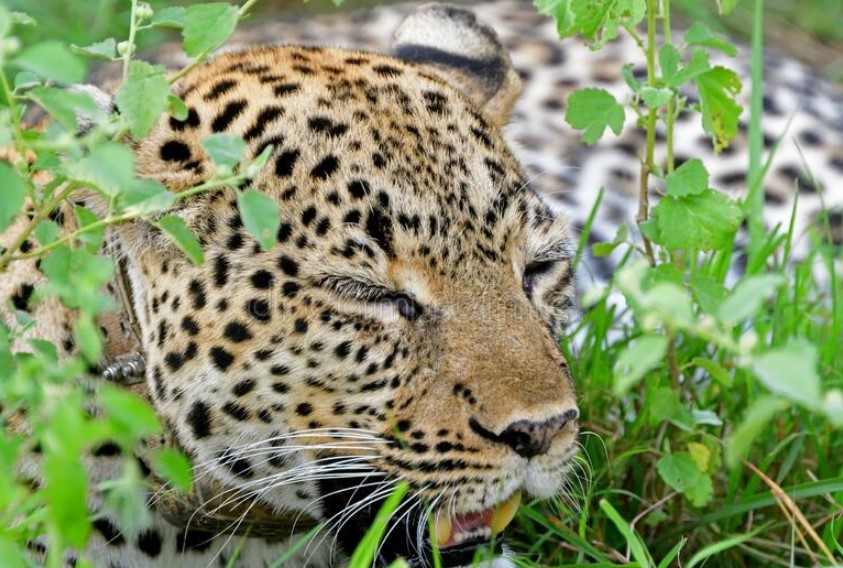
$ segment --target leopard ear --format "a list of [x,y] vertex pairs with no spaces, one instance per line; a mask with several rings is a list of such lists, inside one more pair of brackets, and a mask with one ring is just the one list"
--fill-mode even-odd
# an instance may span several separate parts
[[392,53],[397,58],[429,67],[434,73],[465,94],[480,107],[499,125],[506,123],[521,89],[521,83],[508,54],[494,31],[489,27],[479,22],[473,13],[465,9],[450,5],[434,3],[421,6],[406,18],[395,32]]
[[93,103],[91,108],[77,110],[76,117],[78,130],[80,134],[86,133],[96,122],[100,118],[108,116],[115,111],[115,104],[112,96],[94,85],[86,84],[77,84],[68,87],[68,91],[83,94],[90,98]]

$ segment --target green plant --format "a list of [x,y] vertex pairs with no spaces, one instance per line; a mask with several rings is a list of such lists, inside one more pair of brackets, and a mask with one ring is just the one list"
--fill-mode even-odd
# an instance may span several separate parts
[[[741,108],[734,98],[743,87],[734,70],[709,64],[709,50],[735,54],[734,46],[698,21],[685,31],[682,43],[672,40],[670,0],[628,0],[601,2],[536,0],[539,10],[555,17],[561,37],[580,35],[596,49],[620,33],[629,33],[644,52],[647,63],[646,81],[637,80],[627,65],[624,76],[631,91],[626,106],[603,89],[582,89],[570,95],[566,119],[588,145],[597,142],[608,128],[619,134],[627,112],[633,112],[648,138],[641,157],[638,232],[622,226],[613,242],[594,245],[594,255],[626,251],[611,286],[586,298],[588,311],[576,332],[586,339],[572,358],[583,381],[583,407],[587,422],[604,426],[609,440],[587,437],[585,443],[595,476],[593,494],[581,496],[588,502],[601,497],[598,511],[587,506],[576,536],[563,528],[552,529],[577,549],[576,561],[610,562],[617,555],[582,545],[589,537],[619,551],[625,545],[639,566],[669,565],[678,556],[693,565],[714,556],[721,565],[773,561],[791,532],[798,536],[784,554],[821,563],[839,563],[839,528],[826,523],[839,515],[843,467],[841,448],[843,364],[839,343],[841,328],[841,282],[834,272],[833,250],[817,241],[803,263],[790,258],[793,226],[764,232],[762,182],[766,167],[761,156],[761,1],[756,1],[747,197],[740,203],[711,187],[705,164],[696,158],[675,167],[672,130],[680,112],[696,112],[716,151],[725,148],[736,134]],[[765,509],[777,499],[759,499],[767,485],[778,496],[778,484],[807,489],[824,487],[824,499],[786,504],[784,519]],[[738,258],[732,247],[742,219],[749,224],[748,267],[734,286],[726,287],[726,276]],[[655,162],[656,127],[660,121],[665,128],[666,162]],[[821,539],[809,524],[795,522],[800,503],[825,529]],[[828,283],[816,278],[810,269],[819,260],[831,275]],[[692,83],[700,103],[690,105],[679,89]],[[753,470],[753,462],[773,477],[764,485]],[[623,295],[627,307],[618,307],[609,298],[613,290]],[[663,196],[654,207],[648,200],[653,188]],[[719,3],[722,13],[733,9],[735,1]],[[644,22],[646,35],[639,35],[636,26]],[[580,255],[588,236],[581,236]],[[618,422],[606,425],[607,415]]]
[[[29,16],[0,6],[0,145],[9,148],[0,164],[0,232],[7,231],[0,255],[0,274],[13,270],[17,263],[38,260],[47,282],[31,295],[3,308],[15,315],[15,327],[0,326],[0,398],[4,423],[11,425],[0,432],[0,518],[0,555],[4,566],[29,566],[27,548],[33,539],[48,537],[46,566],[62,567],[65,548],[83,550],[96,518],[87,510],[86,498],[91,482],[79,456],[104,444],[115,443],[125,456],[120,477],[98,485],[109,511],[115,513],[124,531],[139,531],[149,519],[140,492],[145,482],[131,452],[142,438],[160,433],[161,424],[147,402],[116,386],[103,385],[90,389],[87,380],[102,355],[103,343],[95,318],[115,306],[100,290],[115,272],[112,259],[103,253],[106,226],[132,219],[148,221],[166,234],[197,264],[204,261],[200,244],[181,219],[164,214],[175,202],[198,193],[224,187],[239,187],[263,166],[272,148],[250,163],[242,161],[243,142],[223,134],[207,138],[203,145],[217,167],[213,180],[176,194],[154,182],[135,177],[133,154],[121,142],[129,135],[143,137],[162,113],[185,119],[187,111],[183,103],[170,93],[170,84],[180,76],[167,77],[165,69],[134,59],[138,38],[166,26],[181,29],[186,53],[194,58],[188,69],[200,63],[232,33],[237,22],[247,16],[257,0],[249,0],[239,7],[221,2],[153,10],[148,4],[131,0],[127,40],[109,38],[79,48],[48,39],[22,47],[16,35],[36,22]],[[28,313],[29,304],[55,298],[78,314],[73,333],[76,355],[60,358],[61,347],[43,340],[27,339],[26,332],[36,324]],[[102,114],[88,92],[69,90],[65,86],[83,81],[87,59],[95,58],[121,63],[124,79],[114,98],[120,114]],[[258,191],[237,189],[238,202],[245,226],[263,246],[278,227],[277,207]],[[162,450],[152,457],[156,472],[182,491],[191,486],[189,461],[174,450]],[[74,228],[62,228],[59,212],[82,187],[94,191],[105,212],[99,217],[79,204],[63,211],[76,217]],[[41,107],[51,119],[43,129],[25,128],[22,117],[34,106]],[[16,473],[33,463],[43,484]],[[77,137],[78,117],[93,119],[93,126]],[[26,348],[13,353],[13,344]]]

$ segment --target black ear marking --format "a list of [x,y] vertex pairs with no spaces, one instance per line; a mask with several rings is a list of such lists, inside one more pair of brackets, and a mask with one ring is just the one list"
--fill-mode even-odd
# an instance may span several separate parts
[[448,52],[437,48],[414,44],[406,44],[395,47],[392,54],[405,61],[424,64],[430,64],[451,68],[477,78],[487,99],[492,98],[500,89],[506,77],[506,64],[499,56],[486,59],[477,59]]
[[395,32],[392,53],[397,58],[413,63],[429,67],[431,72],[445,80],[448,84],[461,91],[486,112],[497,123],[504,123],[508,119],[512,106],[520,91],[520,81],[508,55],[497,35],[491,28],[479,22],[473,13],[461,7],[435,3],[422,6],[406,18]]

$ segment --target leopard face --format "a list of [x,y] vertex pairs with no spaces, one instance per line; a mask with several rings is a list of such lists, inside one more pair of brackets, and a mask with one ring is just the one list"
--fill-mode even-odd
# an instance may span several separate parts
[[250,158],[273,146],[270,161],[247,186],[273,198],[282,217],[273,248],[263,251],[248,234],[237,208],[235,187],[183,199],[169,214],[178,215],[200,236],[207,262],[195,267],[147,224],[121,226],[117,236],[126,253],[148,368],[148,383],[156,409],[197,465],[197,475],[208,475],[245,498],[278,509],[300,511],[327,521],[342,542],[353,548],[381,502],[402,481],[410,488],[382,552],[385,558],[423,554],[427,517],[435,519],[434,537],[455,565],[506,522],[492,520],[522,492],[545,498],[561,491],[575,451],[578,413],[572,378],[557,345],[572,308],[573,276],[565,219],[545,205],[533,191],[499,132],[517,92],[518,79],[494,34],[463,10],[434,6],[419,10],[399,31],[393,57],[349,50],[291,47],[261,48],[220,56],[189,73],[177,86],[189,109],[186,121],[163,117],[150,135],[135,146],[139,173],[179,191],[209,180],[214,168],[199,143],[211,133],[242,136]]

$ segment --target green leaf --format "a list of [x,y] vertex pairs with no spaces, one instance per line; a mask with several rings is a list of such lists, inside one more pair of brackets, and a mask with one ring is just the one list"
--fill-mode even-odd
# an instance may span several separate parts
[[690,362],[704,370],[714,379],[720,384],[725,387],[731,387],[733,383],[733,377],[724,367],[714,360],[702,358],[695,358]]
[[84,80],[86,69],[85,65],[62,43],[57,41],[48,41],[33,45],[22,50],[12,62],[17,67],[34,73],[43,78],[66,84],[80,83]]
[[134,158],[131,150],[124,146],[116,143],[104,143],[94,148],[89,155],[68,165],[68,176],[77,181],[85,184],[109,197],[114,197],[120,194],[122,190],[135,185],[134,170]]
[[646,373],[663,362],[666,353],[668,342],[666,337],[653,334],[648,334],[641,336],[623,350],[616,361],[614,368],[614,382],[613,389],[616,395],[620,396],[626,393],[629,389],[640,381]]
[[766,429],[770,421],[788,408],[789,403],[781,398],[770,396],[766,396],[757,399],[751,404],[739,426],[732,433],[727,440],[726,463],[732,468],[740,464],[741,459],[746,455],[753,441],[760,433]]
[[587,144],[595,144],[602,136],[607,126],[617,135],[621,133],[625,119],[625,113],[624,109],[609,92],[603,89],[589,88],[575,91],[570,95],[565,119],[575,129],[583,130],[582,139]]
[[723,421],[713,410],[695,409],[691,409],[691,416],[692,426],[705,425],[719,427],[723,425]]
[[117,526],[126,534],[137,534],[140,530],[149,526],[151,518],[144,496],[145,484],[137,460],[125,460],[123,464],[123,470],[120,476],[100,483],[107,510],[114,515]]
[[132,61],[128,79],[117,94],[116,102],[121,114],[127,118],[132,134],[137,138],[143,137],[149,132],[160,116],[168,110],[170,91],[164,68],[159,66],[154,66],[142,61]]
[[49,87],[35,87],[28,92],[27,96],[40,106],[65,129],[71,132],[77,132],[77,116],[82,115],[94,116],[98,111],[96,103],[87,93]]
[[5,563],[6,568],[26,568],[30,565],[23,553],[22,549],[12,540],[4,536],[0,538],[0,558],[3,558]]
[[20,92],[41,85],[43,81],[34,73],[27,71],[22,71],[16,74],[14,82],[14,92]]
[[36,238],[41,245],[46,245],[52,242],[57,238],[60,228],[54,221],[47,219],[38,223],[34,232]]
[[102,353],[103,344],[98,327],[93,318],[90,314],[83,314],[76,322],[74,333],[75,342],[88,362],[94,363],[100,360]]
[[700,97],[700,104],[703,117],[703,126],[706,132],[712,136],[715,151],[718,152],[728,146],[736,134],[742,107],[736,102],[735,97],[743,89],[740,79],[736,72],[721,66],[717,66],[697,76],[695,80]]
[[571,9],[575,16],[575,27],[580,34],[587,39],[592,40],[592,48],[597,49],[608,41],[617,37],[619,28],[625,25],[633,27],[643,20],[646,14],[646,0],[572,0]]
[[641,90],[643,83],[635,77],[634,72],[634,65],[630,63],[622,65],[621,73],[624,80],[633,92],[638,92]]
[[701,194],[708,188],[709,180],[709,175],[701,160],[694,158],[684,163],[666,178],[666,189],[668,194],[678,197]]
[[696,442],[691,442],[687,444],[689,453],[700,472],[704,472],[708,471],[711,463],[712,452],[706,445]]
[[180,98],[171,94],[168,97],[168,114],[172,117],[179,121],[184,121],[188,118],[189,110],[184,101]]
[[533,0],[533,3],[540,13],[553,17],[556,21],[558,35],[562,38],[575,34],[574,23],[575,16],[571,8],[571,0]]
[[716,313],[719,320],[728,325],[732,326],[756,314],[763,303],[779,289],[786,280],[782,274],[763,274],[754,276],[744,277],[721,304]]
[[[77,236],[78,240],[89,245],[94,249],[98,249],[104,240],[105,228],[103,225],[101,228],[89,230]],[[99,221],[94,213],[82,206],[74,205],[74,214],[79,228],[83,228]]]
[[669,83],[670,78],[674,77],[678,71],[681,61],[681,53],[671,44],[664,44],[659,51],[659,64],[662,75],[667,82]]
[[669,73],[663,72],[666,85],[677,88],[711,69],[708,53],[701,49],[694,49],[687,65],[675,69],[671,68]]
[[4,38],[11,31],[12,27],[12,22],[11,15],[7,8],[0,3],[0,38]]
[[144,399],[126,389],[106,385],[100,389],[99,399],[109,418],[109,422],[119,429],[119,433],[127,436],[129,440],[134,440],[144,436],[156,434],[161,431],[161,423],[149,403]]
[[682,272],[672,264],[661,264],[648,269],[644,274],[641,282],[643,290],[651,290],[657,286],[664,284],[670,284],[677,289],[681,289],[684,284],[684,276]]
[[188,6],[185,11],[184,24],[182,32],[184,40],[184,50],[190,57],[195,57],[205,52],[215,49],[223,44],[234,31],[238,18],[238,8],[228,3],[205,3]]
[[689,45],[694,45],[706,47],[718,50],[728,55],[733,57],[737,55],[737,50],[734,44],[722,37],[716,34],[706,25],[702,22],[697,22],[685,31],[684,38],[684,42]]
[[657,425],[666,420],[670,420],[680,413],[682,408],[678,394],[670,386],[665,386],[657,389],[650,395],[648,407],[650,411],[650,421],[652,425]]
[[186,19],[186,11],[184,7],[178,6],[165,8],[160,10],[156,10],[149,24],[154,27],[167,27],[180,28],[184,27]]
[[652,211],[652,221],[650,237],[670,250],[685,249],[717,250],[724,247],[731,242],[742,218],[742,212],[738,205],[723,193],[708,189],[697,195],[691,195],[680,198],[664,197]]
[[700,470],[692,455],[688,452],[676,452],[664,456],[657,462],[657,471],[664,482],[673,489],[684,494],[696,506],[702,506],[712,498],[713,490],[711,478]]
[[804,339],[791,339],[785,346],[771,350],[756,357],[752,364],[752,371],[770,391],[791,401],[816,410],[822,406],[821,380],[817,370],[819,356],[816,346]]
[[270,250],[276,243],[276,236],[280,221],[280,215],[277,203],[268,196],[253,189],[248,189],[238,195],[237,202],[245,227],[258,242],[263,250]]
[[208,136],[201,141],[202,146],[216,165],[231,168],[238,164],[242,160],[246,145],[241,137],[225,134],[213,134]]
[[69,455],[69,452],[59,454],[51,452],[44,456],[43,469],[46,481],[42,490],[44,502],[49,504],[49,518],[61,532],[63,542],[77,549],[83,549],[91,529],[88,517],[86,498],[87,481],[85,471],[79,456]]
[[204,263],[204,255],[200,243],[195,235],[186,224],[184,220],[179,217],[170,215],[159,220],[154,225],[164,232],[174,243],[179,249],[183,251],[194,264],[201,265]]
[[592,247],[592,252],[594,256],[601,257],[609,256],[614,250],[618,246],[626,241],[629,230],[627,224],[623,224],[619,226],[615,236],[611,243],[595,243]]
[[24,181],[10,164],[4,161],[0,161],[0,202],[0,233],[7,228],[16,217],[20,214],[27,195],[26,185]]
[[71,45],[71,50],[75,53],[94,58],[113,60],[117,58],[117,44],[114,38],[107,38],[105,40],[91,44],[87,46],[81,46]]
[[695,507],[702,507],[709,503],[713,496],[713,484],[712,479],[709,475],[701,474],[696,484],[686,489],[683,493]]
[[719,306],[728,293],[725,287],[713,276],[701,272],[697,272],[691,276],[689,283],[691,289],[702,310],[708,313],[715,313]]
[[36,26],[37,24],[36,20],[26,13],[18,11],[14,11],[8,14],[9,21],[12,25],[19,26]]
[[730,13],[738,4],[739,0],[717,0],[718,9],[720,14],[723,15]]
[[653,109],[657,109],[667,104],[671,99],[673,95],[673,91],[669,89],[646,86],[643,86],[639,91],[641,98],[647,107]]
[[162,478],[168,481],[179,490],[185,493],[189,492],[192,484],[192,468],[190,460],[181,452],[177,450],[169,448],[161,448],[155,454],[153,458],[153,468]]
[[832,389],[826,393],[826,395],[823,401],[823,408],[828,419],[836,428],[843,428],[843,392],[839,389]]
[[137,180],[118,195],[117,205],[118,209],[126,213],[145,215],[168,210],[175,201],[175,194],[167,188],[153,180]]

